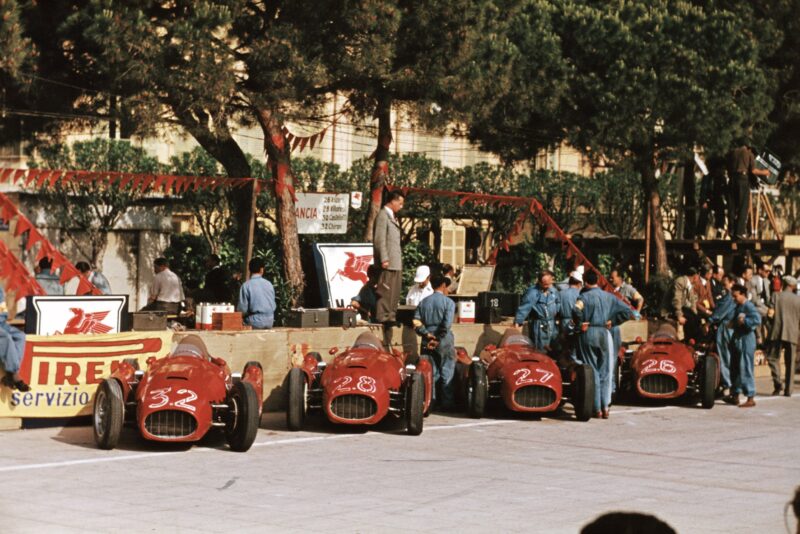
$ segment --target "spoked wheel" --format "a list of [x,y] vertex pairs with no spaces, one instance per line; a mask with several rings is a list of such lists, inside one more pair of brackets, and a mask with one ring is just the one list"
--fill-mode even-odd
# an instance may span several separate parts
[[301,368],[292,368],[289,373],[287,387],[288,398],[287,415],[287,426],[290,431],[300,431],[303,427],[306,413],[307,383],[305,374]]
[[488,386],[486,370],[485,366],[478,362],[474,362],[470,365],[467,383],[467,403],[468,415],[473,418],[480,418],[484,415],[488,394]]
[[247,382],[241,381],[234,384],[229,395],[228,403],[230,412],[228,422],[226,426],[226,439],[231,449],[238,452],[247,451],[252,445],[255,439],[259,425],[259,411],[257,394],[253,386]]
[[407,433],[411,435],[419,435],[423,432],[425,388],[422,373],[414,372],[410,378],[410,382],[407,387],[406,398],[406,413],[405,413]]
[[576,377],[572,387],[572,400],[577,420],[586,422],[592,418],[595,391],[595,383],[593,369],[588,365],[584,364],[578,366],[576,370]]
[[122,430],[124,414],[124,403],[120,384],[114,379],[103,380],[99,386],[95,395],[93,410],[93,426],[95,443],[102,449],[113,449],[118,442]]

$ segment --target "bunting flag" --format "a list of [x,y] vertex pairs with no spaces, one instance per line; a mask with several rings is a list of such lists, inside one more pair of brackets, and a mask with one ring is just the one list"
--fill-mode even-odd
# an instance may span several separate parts
[[[107,187],[115,187],[120,190],[128,190],[132,193],[160,193],[166,195],[177,195],[186,191],[215,190],[219,187],[243,188],[255,182],[257,191],[261,191],[264,181],[252,177],[232,178],[217,176],[180,176],[165,174],[99,171],[23,169],[0,168],[0,183],[7,182],[11,184],[29,188],[43,189],[52,188],[59,184],[97,185]],[[312,139],[306,139],[293,137],[294,142],[302,147]],[[321,139],[318,133],[317,142]]]
[[559,241],[568,259],[573,259],[575,267],[581,265],[586,269],[594,271],[598,276],[598,286],[614,295],[627,304],[632,307],[630,303],[617,292],[613,291],[613,287],[603,275],[585,256],[578,248],[571,239],[550,216],[539,201],[534,198],[452,191],[437,190],[409,187],[399,187],[387,183],[387,190],[401,190],[406,195],[413,193],[428,196],[433,196],[457,199],[462,207],[467,203],[489,206],[506,206],[517,207],[522,210],[504,239],[499,242],[491,252],[488,260],[490,264],[495,264],[500,250],[508,251],[512,241],[522,233],[525,221],[530,215],[551,234],[555,239]]
[[317,143],[321,143],[327,131],[330,126],[326,127],[320,131],[310,136],[298,136],[290,132],[286,126],[282,126],[282,131],[286,140],[290,147],[290,151],[293,152],[299,148],[298,152],[302,152],[308,145],[312,151]]
[[45,295],[44,290],[30,273],[22,262],[20,262],[10,249],[0,239],[0,279],[5,279],[5,290],[9,293],[14,293],[15,297],[18,299],[28,295]]
[[[60,284],[63,284],[77,277],[79,278],[79,289],[83,286],[85,293],[91,292],[94,296],[103,294],[81,274],[70,261],[53,246],[26,216],[22,214],[10,199],[4,194],[0,192],[0,211],[6,221],[15,220],[16,224],[14,235],[19,236],[27,232],[27,239],[26,250],[30,250],[34,245],[39,244],[39,249],[35,257],[37,262],[46,256],[52,260],[52,271],[61,268]],[[16,262],[20,268],[16,268],[7,278],[7,289],[16,293],[18,297],[33,294],[41,295],[45,294],[41,287],[30,276],[26,268],[11,252],[3,243],[3,249],[0,249],[0,257],[6,250],[6,256],[0,258],[4,261]]]

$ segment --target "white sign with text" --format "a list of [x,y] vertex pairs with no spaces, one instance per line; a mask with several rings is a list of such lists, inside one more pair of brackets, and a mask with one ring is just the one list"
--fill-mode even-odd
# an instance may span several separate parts
[[295,204],[298,230],[299,234],[346,234],[350,199],[350,195],[346,193],[339,194],[333,193],[297,193],[297,200]]

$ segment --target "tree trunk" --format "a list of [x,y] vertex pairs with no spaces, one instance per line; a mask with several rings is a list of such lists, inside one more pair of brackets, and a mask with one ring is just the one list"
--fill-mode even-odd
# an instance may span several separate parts
[[392,98],[383,95],[379,100],[376,109],[376,116],[378,120],[378,140],[370,182],[370,205],[367,214],[367,221],[364,238],[365,242],[372,242],[374,222],[382,206],[382,195],[388,179],[389,171],[389,156],[392,139],[391,120],[391,110]]
[[694,160],[689,160],[684,164],[683,171],[683,199],[684,221],[682,238],[687,239],[693,239],[697,232],[697,218],[698,216],[696,192],[696,180],[694,172]]
[[657,275],[666,276],[669,272],[666,249],[665,236],[662,219],[660,195],[658,191],[658,182],[655,175],[655,163],[650,153],[637,159],[636,167],[641,177],[645,203],[650,205],[650,224],[652,237],[651,242],[652,249],[651,262]]
[[268,109],[257,109],[258,119],[264,133],[265,145],[273,178],[276,209],[277,224],[281,237],[283,256],[284,274],[291,290],[293,306],[299,306],[302,302],[302,298],[305,286],[305,281],[301,263],[300,249],[296,216],[294,198],[294,177],[291,169],[290,154],[290,147],[282,130],[282,123],[273,111]]

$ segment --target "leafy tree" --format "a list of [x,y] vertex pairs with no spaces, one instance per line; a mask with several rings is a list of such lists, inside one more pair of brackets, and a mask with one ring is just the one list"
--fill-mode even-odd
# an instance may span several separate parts
[[[62,229],[83,256],[98,268],[102,268],[102,259],[108,240],[108,234],[132,206],[142,202],[142,193],[134,190],[132,183],[122,190],[117,184],[108,185],[104,183],[78,180],[60,180],[51,188],[45,188],[39,191],[47,208],[45,214],[55,225]],[[52,169],[154,173],[162,170],[156,159],[146,155],[142,148],[133,146],[129,142],[96,139],[75,143],[71,146],[56,144],[43,147],[38,151],[43,167]],[[88,237],[88,248],[83,244],[82,236]],[[30,161],[29,166],[37,167],[40,161]]]
[[557,27],[562,39],[563,53],[569,64],[569,104],[565,108],[565,121],[572,146],[586,147],[591,154],[618,162],[629,158],[640,177],[645,200],[649,207],[654,247],[653,262],[658,273],[665,274],[668,270],[656,163],[675,156],[686,158],[697,144],[713,151],[726,150],[733,138],[764,122],[770,109],[768,80],[758,65],[759,50],[756,42],[748,36],[747,17],[724,9],[712,2],[691,3],[666,0],[640,3],[620,1],[564,2],[559,12]]
[[[219,188],[214,189],[201,189],[196,191],[189,189],[181,194],[181,203],[192,213],[209,248],[211,253],[219,253],[222,235],[231,225],[231,218],[230,193]],[[170,171],[175,174],[182,175],[215,176],[218,172],[218,162],[204,149],[198,147],[190,152],[185,152],[171,158]]]

